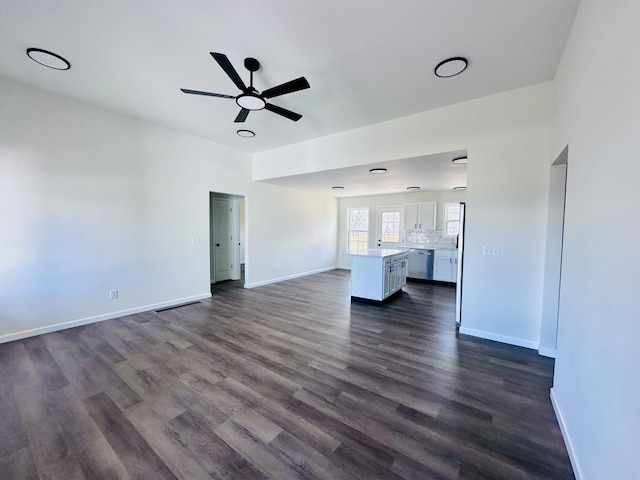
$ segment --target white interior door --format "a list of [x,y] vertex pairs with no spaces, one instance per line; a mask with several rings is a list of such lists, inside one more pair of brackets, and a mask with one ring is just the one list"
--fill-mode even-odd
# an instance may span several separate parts
[[212,256],[214,265],[213,272],[214,270],[213,281],[216,282],[232,279],[232,219],[232,204],[230,200],[217,198],[213,197],[212,234]]
[[396,248],[402,245],[404,241],[404,229],[403,224],[404,210],[404,206],[386,206],[377,208],[377,246],[380,248]]

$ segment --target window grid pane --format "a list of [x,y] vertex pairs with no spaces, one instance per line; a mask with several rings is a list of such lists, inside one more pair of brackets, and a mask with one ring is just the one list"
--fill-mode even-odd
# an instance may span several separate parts
[[458,235],[460,226],[460,220],[461,208],[460,204],[447,204],[445,208],[445,236],[454,236]]
[[368,219],[369,211],[368,209],[348,209],[348,251],[353,252],[362,251],[368,249],[368,233],[369,223]]
[[395,243],[400,243],[400,214],[399,210],[394,212],[382,212],[381,219],[381,228],[382,236],[381,240],[384,242]]

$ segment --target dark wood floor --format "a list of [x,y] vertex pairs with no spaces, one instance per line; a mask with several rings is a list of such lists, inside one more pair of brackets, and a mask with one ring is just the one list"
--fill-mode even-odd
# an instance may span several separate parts
[[0,479],[166,479],[381,479],[570,479],[574,477],[549,399],[553,361],[528,350],[455,334],[453,287],[411,282],[400,296],[383,305],[350,302],[348,271],[333,271],[249,290],[241,289],[238,281],[215,284],[213,298],[180,308],[140,314],[0,345]]

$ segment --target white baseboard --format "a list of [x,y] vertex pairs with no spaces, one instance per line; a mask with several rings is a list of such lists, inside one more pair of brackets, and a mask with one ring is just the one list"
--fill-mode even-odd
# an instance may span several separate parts
[[8,334],[0,335],[0,343],[4,343],[43,334],[98,322],[111,319],[144,312],[173,306],[191,302],[211,297],[211,293],[205,293],[188,297],[158,303],[104,314],[40,327],[12,333]]
[[551,388],[550,393],[550,397],[553,408],[564,440],[576,480],[583,480],[584,478],[578,459],[569,434],[563,412],[558,399],[555,394],[554,388]]
[[339,268],[337,266],[333,266],[324,268],[292,275],[271,279],[259,282],[249,283],[245,283],[244,288],[248,289],[270,284],[276,283],[288,280],[306,276],[324,272],[334,270]]
[[469,335],[490,340],[498,341],[499,342],[532,349],[537,350],[539,345],[538,342],[536,342],[516,337],[512,337],[479,330],[467,328],[461,325],[460,329],[460,333]]
[[545,347],[540,346],[538,349],[538,354],[542,356],[553,358],[555,359],[556,357],[556,349]]

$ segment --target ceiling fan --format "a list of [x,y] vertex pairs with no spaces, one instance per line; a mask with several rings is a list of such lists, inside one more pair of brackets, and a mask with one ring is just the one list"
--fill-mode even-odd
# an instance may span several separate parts
[[208,92],[186,89],[181,89],[183,93],[234,99],[241,109],[233,122],[239,123],[245,121],[250,111],[265,109],[294,121],[298,121],[302,115],[269,103],[265,100],[304,89],[311,88],[304,76],[265,90],[260,93],[253,86],[253,73],[260,69],[260,63],[254,58],[246,58],[243,65],[250,73],[250,82],[248,87],[243,81],[229,60],[227,56],[221,53],[209,52],[228,76],[242,92],[237,96]]

